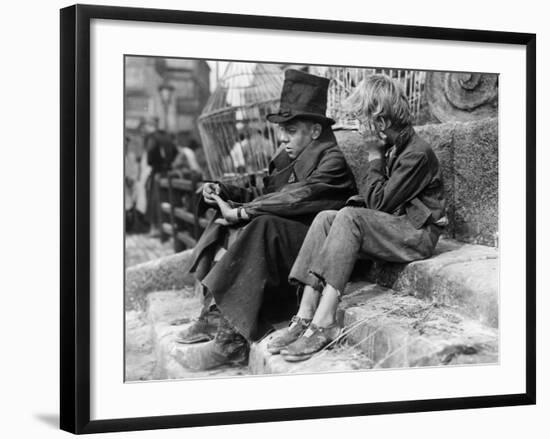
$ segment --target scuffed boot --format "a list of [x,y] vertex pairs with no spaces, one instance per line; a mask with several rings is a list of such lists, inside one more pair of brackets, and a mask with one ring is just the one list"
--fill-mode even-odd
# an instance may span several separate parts
[[[213,300],[212,294],[206,290],[200,281],[196,280],[195,284],[194,293],[197,296],[202,296],[202,308],[198,318],[190,325],[177,334],[176,342],[184,344],[190,344],[208,341],[213,339],[216,333],[220,320],[221,314]],[[182,324],[178,322],[173,322],[172,324]]]
[[183,366],[195,371],[209,370],[226,365],[240,365],[244,364],[248,361],[249,345],[245,338],[241,335],[222,317],[215,338],[208,342],[195,346],[190,347],[184,351],[178,353],[178,360]]
[[281,350],[301,337],[309,326],[311,319],[305,319],[297,316],[293,316],[288,327],[277,334],[268,342],[267,347],[268,352],[274,355],[279,354]]
[[214,339],[218,326],[220,322],[221,314],[218,308],[214,305],[206,310],[203,310],[197,319],[189,326],[178,333],[176,340],[178,343],[185,344],[191,344],[209,341]]

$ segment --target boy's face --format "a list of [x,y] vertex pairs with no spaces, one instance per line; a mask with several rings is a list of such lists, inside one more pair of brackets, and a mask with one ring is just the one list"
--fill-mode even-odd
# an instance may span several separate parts
[[287,153],[291,159],[297,158],[300,154],[312,141],[318,137],[318,129],[316,130],[315,126],[317,125],[312,122],[294,119],[286,123],[279,124],[279,139],[284,146]]

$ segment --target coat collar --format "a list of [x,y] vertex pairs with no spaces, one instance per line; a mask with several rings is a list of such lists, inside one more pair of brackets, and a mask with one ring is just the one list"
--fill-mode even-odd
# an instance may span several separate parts
[[330,127],[324,129],[320,137],[315,140],[302,151],[298,158],[292,161],[284,150],[284,146],[281,146],[272,159],[269,166],[270,173],[274,172],[279,174],[292,167],[297,181],[305,180],[317,166],[321,155],[326,149],[337,144],[334,134]]
[[309,145],[302,152],[294,162],[294,172],[298,181],[302,180],[308,177],[317,166],[321,155],[326,149],[335,146],[337,143],[334,134],[331,128],[325,128],[319,138],[315,140]]
[[409,125],[401,130],[396,139],[392,148],[389,148],[388,155],[392,150],[395,152],[391,153],[396,157],[404,150],[409,143],[411,139],[415,133],[415,131],[412,125]]

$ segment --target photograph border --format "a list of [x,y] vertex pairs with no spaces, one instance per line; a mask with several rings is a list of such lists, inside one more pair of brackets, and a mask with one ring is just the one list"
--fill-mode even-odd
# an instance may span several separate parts
[[[60,22],[60,172],[61,234],[60,310],[60,427],[72,433],[89,433],[281,421],[396,413],[431,411],[534,404],[536,400],[536,204],[536,38],[534,34],[341,21],[153,9],[103,6],[76,5],[61,9]],[[135,418],[90,420],[90,248],[90,23],[95,19],[151,22],[278,30],[315,32],[454,41],[523,45],[526,49],[526,297],[526,358],[525,393],[502,395],[323,406],[143,417]]]

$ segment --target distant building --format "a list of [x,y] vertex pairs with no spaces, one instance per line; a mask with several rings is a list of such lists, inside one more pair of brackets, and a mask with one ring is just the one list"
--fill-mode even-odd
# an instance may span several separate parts
[[[136,135],[142,131],[146,122],[157,118],[161,126],[177,136],[180,143],[188,143],[192,140],[200,142],[197,124],[197,120],[210,94],[210,69],[206,61],[187,59],[148,57],[128,56],[125,60],[125,128],[128,133]],[[159,91],[159,86],[164,83],[168,83],[175,88],[165,111]]]

